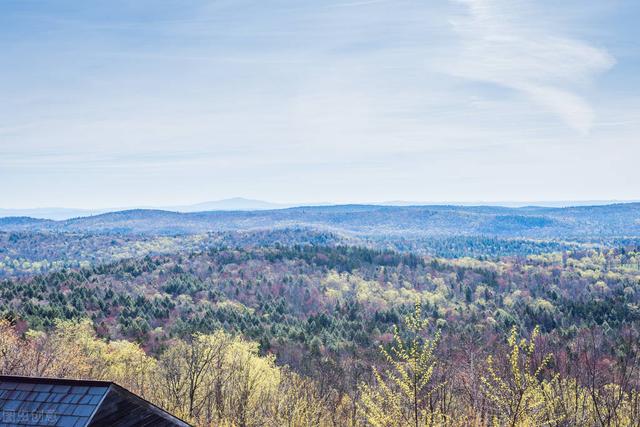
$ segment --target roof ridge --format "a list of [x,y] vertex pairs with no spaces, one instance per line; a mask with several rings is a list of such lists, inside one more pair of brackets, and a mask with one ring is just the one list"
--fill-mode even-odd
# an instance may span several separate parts
[[0,375],[0,382],[21,382],[34,383],[57,384],[71,384],[75,385],[98,386],[108,387],[115,384],[114,382],[106,380],[84,379],[72,379],[68,378],[46,377],[26,376],[8,375]]

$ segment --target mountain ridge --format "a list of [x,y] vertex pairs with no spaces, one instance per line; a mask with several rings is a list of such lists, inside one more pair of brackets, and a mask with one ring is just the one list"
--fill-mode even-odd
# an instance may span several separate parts
[[50,207],[38,208],[0,208],[0,218],[13,217],[27,217],[60,221],[69,219],[92,216],[115,212],[141,209],[170,211],[190,213],[208,211],[252,211],[286,209],[299,207],[344,206],[356,205],[365,206],[385,206],[406,207],[419,206],[423,207],[444,206],[511,208],[558,208],[599,206],[638,203],[639,201],[596,200],[590,201],[561,201],[517,202],[512,201],[496,202],[423,202],[397,200],[391,201],[363,203],[334,203],[326,202],[304,203],[276,203],[262,200],[239,197],[229,198],[183,205],[155,206],[137,206],[93,209],[83,208]]
[[243,231],[300,227],[359,235],[384,236],[424,236],[477,235],[526,238],[572,238],[640,236],[640,203],[619,204],[562,208],[546,207],[524,207],[518,208],[483,206],[432,205],[424,206],[390,206],[361,204],[293,207],[267,210],[179,212],[156,209],[131,209],[57,221],[30,219],[11,220],[6,218],[0,221],[0,231],[40,231],[108,233],[139,233],[163,235],[194,234],[221,231]]

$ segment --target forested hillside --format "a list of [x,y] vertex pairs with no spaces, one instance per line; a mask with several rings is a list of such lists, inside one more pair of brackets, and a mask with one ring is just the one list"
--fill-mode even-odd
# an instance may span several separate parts
[[577,240],[547,240],[524,238],[503,238],[482,236],[403,237],[379,235],[368,237],[303,228],[286,228],[273,230],[235,231],[180,235],[161,235],[113,233],[65,232],[35,232],[31,231],[9,232],[0,232],[0,277],[16,275],[32,275],[67,268],[74,268],[142,256],[230,247],[234,248],[263,247],[282,245],[352,245],[376,249],[385,249],[414,254],[448,258],[474,257],[480,259],[497,259],[504,256],[525,256],[552,252],[599,248],[612,248],[640,243],[640,239],[636,238]]
[[347,205],[307,207],[258,211],[221,211],[182,213],[157,210],[133,210],[110,213],[61,221],[38,220],[26,218],[0,218],[0,230],[11,231],[54,231],[163,234],[168,235],[201,233],[220,231],[305,227],[365,236],[445,236],[480,235],[516,238],[583,239],[640,236],[640,202],[613,205],[558,208],[528,207],[522,208],[511,208],[487,206],[403,206]]
[[[73,267],[61,265],[42,275],[28,269],[5,270],[6,277],[0,284],[0,311],[7,322],[3,327],[0,356],[3,372],[78,376],[116,379],[164,407],[200,425],[407,425],[416,413],[422,425],[638,425],[639,397],[640,247],[632,240],[619,242],[617,248],[578,244],[568,247],[546,242],[551,252],[527,256],[459,258],[425,256],[410,252],[347,244],[335,235],[299,229],[271,233],[160,237],[131,235],[6,233],[5,247],[29,256],[29,263],[64,250],[84,262]],[[193,392],[187,392],[194,357],[207,373]],[[95,249],[107,247],[111,252],[83,258]],[[414,371],[419,382],[413,394],[410,382]],[[474,239],[478,252],[490,240]],[[65,366],[70,351],[78,364]],[[246,387],[246,397],[237,396],[238,387]],[[467,241],[452,239],[449,247]],[[520,343],[518,334],[533,341]],[[419,316],[413,307],[419,301]]]
[[637,426],[640,421],[640,237],[637,204],[562,209],[430,206],[421,207],[341,206],[246,212],[211,212],[182,214],[160,211],[126,211],[64,221],[6,218],[0,220],[0,356],[2,373],[88,377],[116,380],[163,407],[199,425],[273,425],[394,426],[398,425]]

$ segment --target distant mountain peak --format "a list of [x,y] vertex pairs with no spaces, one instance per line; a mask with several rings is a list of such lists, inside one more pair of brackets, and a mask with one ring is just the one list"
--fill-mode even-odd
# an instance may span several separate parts
[[273,203],[261,200],[251,199],[240,197],[233,197],[219,200],[204,202],[191,205],[174,206],[167,209],[183,212],[212,211],[221,211],[225,210],[229,211],[244,210],[260,210],[281,209],[291,206],[289,205]]

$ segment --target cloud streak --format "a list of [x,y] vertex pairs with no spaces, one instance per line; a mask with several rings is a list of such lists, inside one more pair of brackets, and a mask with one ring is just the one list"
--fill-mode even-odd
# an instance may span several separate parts
[[448,68],[448,72],[455,76],[475,81],[489,83],[512,89],[526,96],[538,105],[562,119],[567,125],[583,134],[589,133],[594,121],[594,110],[584,97],[579,94],[579,89],[592,81],[599,74],[611,68],[616,61],[609,53],[578,40],[559,34],[555,34],[542,25],[538,25],[531,13],[522,13],[527,3],[502,0],[453,0],[464,5],[466,10],[464,15],[452,21],[453,28],[460,38],[461,45],[457,55]]
[[[327,2],[171,0],[161,2],[113,0],[109,2],[0,2],[0,94],[0,206],[73,205],[77,206],[174,205],[239,196],[282,201],[453,200],[638,199],[637,168],[640,107],[640,50],[635,49],[640,31],[634,20],[639,2],[520,0],[447,1],[333,0]],[[597,86],[593,83],[614,65],[613,57],[594,43],[615,53],[617,64]]]

